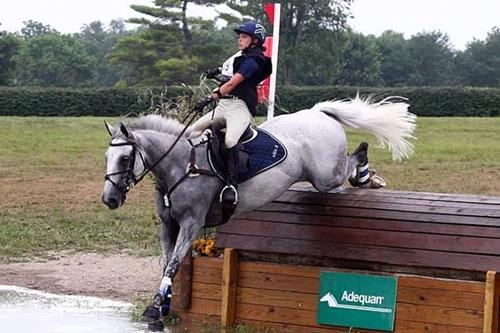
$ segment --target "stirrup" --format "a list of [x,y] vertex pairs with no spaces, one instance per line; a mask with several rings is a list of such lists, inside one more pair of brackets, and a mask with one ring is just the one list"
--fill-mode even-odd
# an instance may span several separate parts
[[219,200],[221,203],[225,200],[223,200],[223,195],[226,190],[230,190],[234,192],[235,196],[235,199],[233,203],[231,204],[235,205],[237,204],[239,200],[238,196],[238,192],[235,186],[234,186],[230,184],[228,185],[227,185],[221,190]]

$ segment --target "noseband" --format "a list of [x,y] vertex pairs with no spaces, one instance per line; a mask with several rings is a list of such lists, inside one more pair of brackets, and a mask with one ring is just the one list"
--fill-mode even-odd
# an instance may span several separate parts
[[[124,195],[136,184],[141,180],[134,174],[136,151],[138,151],[142,162],[145,169],[147,169],[147,163],[139,148],[138,150],[136,142],[125,141],[127,142],[114,143],[110,142],[109,146],[115,147],[122,146],[132,146],[132,152],[130,158],[129,165],[128,169],[108,174],[105,175],[104,180],[108,181],[120,191]],[[117,183],[110,178],[115,175],[125,175],[125,181],[123,185]]]

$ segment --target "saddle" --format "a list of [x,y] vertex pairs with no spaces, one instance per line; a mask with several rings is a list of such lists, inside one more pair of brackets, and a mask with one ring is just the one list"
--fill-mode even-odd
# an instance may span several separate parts
[[[238,144],[239,154],[239,164],[238,183],[240,184],[265,171],[277,165],[286,159],[287,155],[287,149],[280,141],[264,130],[249,126],[241,138]],[[225,172],[224,143],[225,133],[219,128],[212,127],[207,133],[208,138],[207,155],[210,167],[215,174],[222,180],[225,180]],[[221,204],[218,195],[213,198],[211,206],[205,219],[204,227],[214,227],[226,223],[229,219],[232,213],[225,211]]]
[[[239,157],[238,184],[242,183],[259,174],[279,164],[286,159],[287,153],[287,149],[281,142],[266,131],[252,126],[248,126],[238,143]],[[224,179],[225,177],[225,169],[224,142],[225,134],[222,129],[212,126],[212,135],[209,141],[208,148],[208,159],[211,169]]]

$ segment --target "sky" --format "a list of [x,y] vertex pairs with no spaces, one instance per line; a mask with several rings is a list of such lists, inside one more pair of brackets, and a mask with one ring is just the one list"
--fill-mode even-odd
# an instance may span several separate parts
[[[447,0],[354,0],[352,7],[352,12],[354,19],[349,20],[349,24],[354,30],[362,33],[379,35],[386,30],[392,30],[404,33],[406,39],[419,32],[437,30],[448,34],[452,43],[456,49],[463,50],[467,43],[475,38],[484,40],[494,26],[500,26],[500,0],[481,0],[469,1]],[[23,26],[22,22],[30,19],[41,22],[63,33],[79,32],[82,26],[93,21],[99,20],[107,24],[113,19],[137,17],[137,13],[130,8],[130,4],[152,4],[153,0],[50,0],[46,1],[38,0],[0,0],[0,30],[19,31]],[[191,9],[192,13],[198,16],[202,14],[199,10]],[[215,10],[203,10],[204,13],[215,15]]]

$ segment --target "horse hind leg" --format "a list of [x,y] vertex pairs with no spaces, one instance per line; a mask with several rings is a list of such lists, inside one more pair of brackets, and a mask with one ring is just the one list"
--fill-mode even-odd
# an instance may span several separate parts
[[350,183],[353,187],[368,188],[377,188],[384,187],[386,184],[384,180],[379,176],[375,175],[373,171],[369,169],[368,154],[368,146],[369,146],[367,142],[361,142],[361,144],[355,149],[351,155],[350,175],[348,179]]

